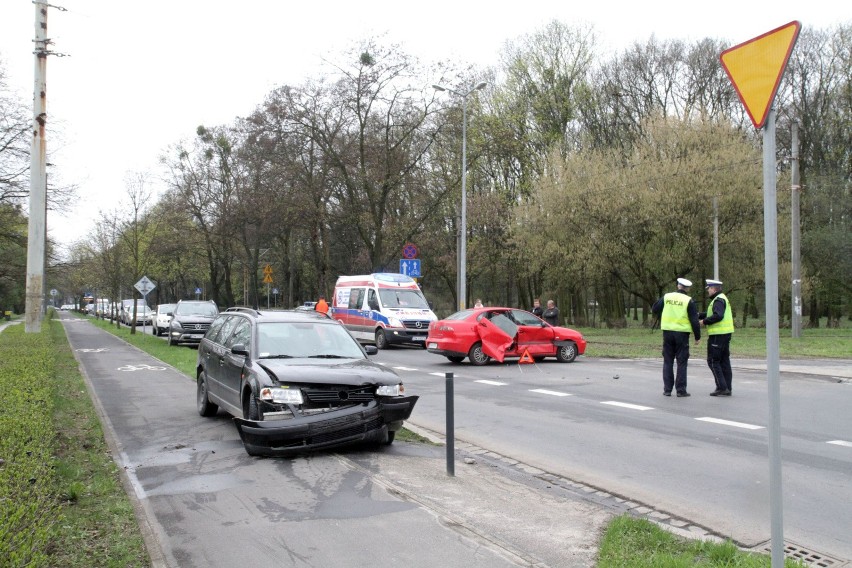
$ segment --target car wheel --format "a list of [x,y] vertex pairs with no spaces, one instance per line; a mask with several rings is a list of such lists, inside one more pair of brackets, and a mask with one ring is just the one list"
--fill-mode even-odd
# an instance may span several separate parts
[[218,410],[218,406],[208,400],[208,388],[209,386],[206,374],[203,370],[197,377],[197,405],[198,411],[201,416],[208,417],[214,416]]
[[471,348],[468,354],[468,358],[473,365],[480,366],[485,365],[491,359],[483,352],[481,343],[477,341]]
[[388,341],[383,329],[380,328],[375,331],[375,342],[377,349],[388,349]]
[[576,344],[572,342],[567,343],[558,347],[556,355],[558,361],[564,363],[569,363],[574,361],[577,355],[577,351]]
[[263,419],[262,415],[258,401],[253,392],[250,392],[247,407],[244,411],[245,417],[247,420],[256,421],[260,421]]
[[464,356],[446,356],[446,357],[450,362],[455,363],[460,363],[464,360]]

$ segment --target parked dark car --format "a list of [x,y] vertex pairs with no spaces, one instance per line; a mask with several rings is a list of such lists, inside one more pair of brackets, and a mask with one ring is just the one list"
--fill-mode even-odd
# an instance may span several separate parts
[[219,312],[215,303],[211,301],[180,300],[169,314],[172,318],[169,324],[168,337],[169,346],[185,343],[198,344],[209,328],[212,322]]
[[341,324],[316,312],[298,311],[260,311],[248,308],[232,308],[217,317],[199,345],[197,364],[197,409],[201,416],[214,416],[220,408],[232,415],[246,450],[251,455],[286,455],[360,442],[391,444],[404,421],[409,418],[418,396],[405,396],[401,380],[394,370],[370,361],[367,355],[378,353],[374,346],[362,347]]

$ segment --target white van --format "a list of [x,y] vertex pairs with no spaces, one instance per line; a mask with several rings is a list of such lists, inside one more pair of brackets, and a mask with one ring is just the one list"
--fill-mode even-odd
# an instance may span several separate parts
[[393,344],[411,344],[424,346],[430,323],[437,320],[415,280],[406,275],[394,273],[376,273],[367,275],[338,277],[331,303],[331,316],[344,325],[358,341],[375,344],[377,348],[383,349]]

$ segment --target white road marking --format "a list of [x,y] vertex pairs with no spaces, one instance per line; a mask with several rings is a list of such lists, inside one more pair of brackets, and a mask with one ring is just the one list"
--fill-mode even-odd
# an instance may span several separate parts
[[697,420],[723,425],[747,429],[755,430],[765,428],[762,426],[754,425],[750,424],[714,418],[708,417],[701,417],[695,419]]
[[554,391],[543,389],[530,389],[530,392],[534,392],[544,394],[555,396],[564,397],[569,396],[573,396],[572,394]]
[[495,381],[487,380],[477,380],[473,382],[475,382],[496,386],[505,386],[507,383]]
[[840,440],[836,440],[832,441],[828,441],[827,443],[830,444],[848,447],[852,447],[852,442]]
[[[429,373],[429,374],[435,376],[442,377],[442,378],[446,376],[446,373],[438,372]],[[455,374],[454,373],[454,377],[457,378],[461,375]]]
[[136,371],[140,370],[159,371],[166,370],[166,367],[155,366],[147,365],[149,364],[131,365],[130,364],[122,367],[117,368],[117,370],[122,371]]
[[610,405],[631,409],[643,411],[648,410],[652,410],[654,407],[650,407],[621,402],[613,401],[605,401],[600,403]]
[[397,366],[392,368],[402,371],[416,371],[419,369],[401,366]]

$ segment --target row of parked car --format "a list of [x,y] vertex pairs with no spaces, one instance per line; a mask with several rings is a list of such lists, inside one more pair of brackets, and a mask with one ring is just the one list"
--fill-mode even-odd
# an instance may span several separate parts
[[[188,344],[198,344],[219,311],[214,301],[204,301],[182,300],[175,303],[159,304],[155,310],[151,309],[144,300],[137,299],[135,309],[135,322],[137,326],[151,325],[155,336],[166,335],[169,345]],[[85,306],[84,312],[92,316],[120,322],[129,326],[134,322],[134,300],[130,299],[119,302],[111,302],[106,299],[99,299]]]

